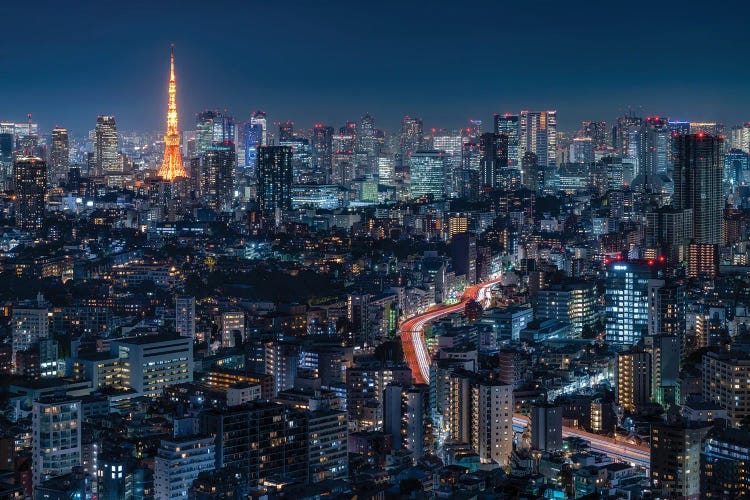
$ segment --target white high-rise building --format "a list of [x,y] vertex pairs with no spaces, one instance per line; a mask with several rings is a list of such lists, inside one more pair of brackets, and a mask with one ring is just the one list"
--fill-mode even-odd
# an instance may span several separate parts
[[63,397],[54,397],[34,402],[32,417],[32,468],[33,484],[35,488],[49,478],[70,473],[73,467],[81,465],[82,456],[81,439],[81,402]]
[[471,436],[473,448],[477,453],[482,463],[487,463],[494,461],[501,465],[506,465],[513,450],[513,387],[497,381],[483,381],[472,387],[472,416],[475,427]]
[[519,158],[523,158],[523,155],[528,152],[536,154],[539,167],[543,168],[557,165],[557,111],[527,111],[523,110],[520,115],[520,135],[518,151]]
[[47,306],[41,298],[36,304],[23,304],[13,308],[12,317],[12,343],[13,361],[15,366],[17,353],[23,351],[27,351],[36,345],[38,341],[49,337],[49,319]]
[[162,440],[155,461],[155,475],[154,480],[155,498],[162,500],[177,498],[187,498],[187,491],[191,488],[192,484],[201,472],[213,470],[215,466],[215,454],[214,437],[179,437],[175,438]]

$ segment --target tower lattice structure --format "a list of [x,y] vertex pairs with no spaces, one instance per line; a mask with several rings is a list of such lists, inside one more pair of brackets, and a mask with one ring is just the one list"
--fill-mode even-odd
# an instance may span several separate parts
[[165,144],[164,159],[157,175],[168,181],[172,181],[180,177],[189,177],[183,163],[180,147],[180,137],[178,125],[178,116],[176,100],[176,82],[174,64],[174,52],[172,48],[170,63],[170,76],[168,94],[167,129],[165,137]]

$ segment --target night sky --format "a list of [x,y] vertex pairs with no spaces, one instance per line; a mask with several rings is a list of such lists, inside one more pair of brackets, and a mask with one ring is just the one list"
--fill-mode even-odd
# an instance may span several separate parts
[[293,119],[302,127],[319,121],[337,127],[370,111],[380,128],[395,129],[404,113],[424,118],[425,127],[459,127],[472,117],[489,123],[492,113],[530,109],[558,109],[560,128],[574,130],[582,119],[610,120],[631,108],[642,115],[661,114],[681,119],[718,120],[730,125],[750,120],[750,2],[640,1],[430,1],[213,1],[19,1],[3,2],[0,53],[0,120],[23,121],[29,111],[46,131],[58,123],[79,135],[94,127],[96,114],[115,114],[121,130],[161,130],[164,126],[170,41],[175,43],[181,128],[192,129],[194,112],[204,109],[225,109],[242,121],[255,109],[267,110],[270,122]]

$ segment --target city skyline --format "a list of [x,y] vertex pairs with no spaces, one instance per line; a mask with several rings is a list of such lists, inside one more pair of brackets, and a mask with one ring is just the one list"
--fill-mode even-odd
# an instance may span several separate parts
[[[192,2],[151,6],[147,17],[136,7],[126,10],[113,5],[76,5],[59,12],[43,2],[37,17],[38,34],[24,42],[27,50],[5,53],[7,76],[0,81],[0,94],[12,97],[3,110],[4,119],[21,120],[30,112],[44,131],[60,124],[79,136],[92,128],[96,115],[115,115],[122,130],[161,130],[165,97],[159,84],[164,80],[163,50],[173,41],[179,54],[181,89],[178,105],[186,118],[205,109],[224,109],[242,121],[255,109],[267,109],[271,123],[292,119],[304,128],[320,122],[336,126],[371,112],[379,129],[396,130],[402,115],[420,116],[428,127],[458,128],[474,117],[488,123],[493,113],[558,109],[561,130],[575,130],[581,120],[612,120],[631,109],[639,115],[664,115],[680,119],[720,121],[728,125],[747,121],[750,105],[743,98],[750,71],[738,63],[742,54],[741,26],[737,24],[748,7],[738,3],[732,16],[705,11],[699,20],[689,15],[691,2],[659,4],[651,12],[656,28],[631,15],[600,6],[543,4],[541,9],[510,5],[479,4],[475,10],[440,2],[430,10],[387,2],[373,11],[360,6],[346,10],[337,2],[314,6],[292,5],[293,16],[283,6],[243,7],[224,5],[237,15],[223,17],[215,28],[198,24],[201,12]],[[689,39],[688,33],[700,33],[700,43],[689,43],[685,49],[668,41]],[[39,70],[41,57],[43,69],[55,78],[28,79],[28,75]],[[58,38],[66,37],[55,58],[45,56]],[[21,26],[10,26],[6,36],[22,38]],[[530,37],[529,28],[542,26],[547,35]],[[93,21],[106,18],[115,19],[106,30]],[[699,61],[711,61],[714,68],[705,71]],[[429,30],[451,20],[450,29]],[[18,7],[9,5],[11,19]],[[246,19],[258,20],[248,29]]]

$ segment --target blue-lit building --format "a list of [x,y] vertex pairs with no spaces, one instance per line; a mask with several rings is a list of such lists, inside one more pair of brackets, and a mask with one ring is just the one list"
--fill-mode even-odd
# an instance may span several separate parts
[[257,166],[257,154],[258,148],[261,144],[263,135],[263,129],[262,125],[258,123],[249,122],[245,124],[245,132],[244,136],[245,140],[244,146],[245,150],[245,160],[244,165],[247,174],[253,175]]
[[[606,324],[606,341],[614,350],[626,349],[637,343],[648,329],[648,306],[649,290],[652,279],[657,278],[659,266],[653,262],[615,261],[607,264],[606,275],[605,298]],[[662,285],[663,281],[659,280]]]
[[435,199],[440,199],[444,197],[446,182],[446,171],[445,166],[444,153],[437,151],[417,151],[410,156],[409,161],[409,166],[411,178],[410,185],[410,194],[411,198],[418,198],[423,196],[430,195]]
[[724,183],[733,186],[746,185],[750,184],[750,155],[742,150],[736,149],[732,149],[724,156]]

